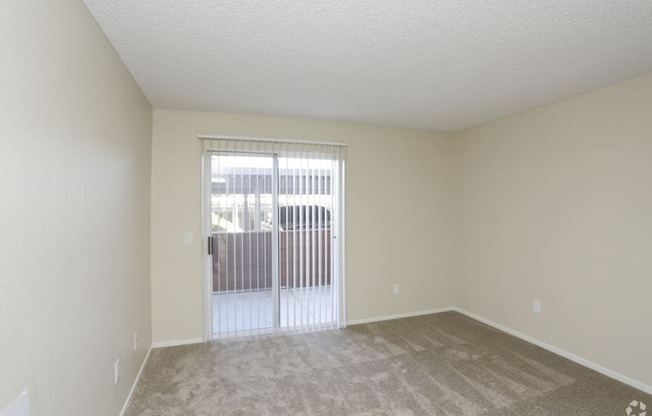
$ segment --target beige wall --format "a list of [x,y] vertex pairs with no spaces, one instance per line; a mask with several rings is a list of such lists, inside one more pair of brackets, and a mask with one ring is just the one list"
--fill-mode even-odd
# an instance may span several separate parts
[[[451,240],[453,236],[454,196],[452,186],[453,143],[448,135],[416,131],[302,119],[275,118],[208,113],[154,110],[152,177],[152,278],[153,334],[155,342],[201,338],[201,290],[200,143],[196,138],[199,133],[315,140],[342,141],[347,143],[347,319],[354,320],[453,306],[456,302]],[[194,232],[196,245],[182,246],[184,231]],[[392,283],[401,283],[401,295],[392,295]]]
[[[348,142],[347,199],[347,305],[349,321],[457,305],[652,386],[652,335],[649,331],[652,299],[652,193],[649,181],[652,174],[652,74],[452,135],[314,120],[158,110],[153,111],[82,3],[74,0],[27,1],[3,0],[0,6],[0,136],[2,148],[0,155],[0,253],[0,410],[24,388],[30,388],[32,415],[114,415],[119,412],[152,339],[159,342],[201,338],[201,248],[199,132]],[[113,385],[113,361],[122,359],[122,381]],[[535,298],[544,302],[541,316],[530,313],[530,301]],[[193,247],[181,244],[184,231],[196,234]],[[133,331],[140,332],[140,349],[132,350]],[[400,296],[391,295],[392,283],[401,283]],[[151,238],[151,310],[150,305],[150,234]]]
[[[461,307],[652,386],[652,330],[652,78],[650,74],[456,134],[460,141],[459,190],[461,245]],[[531,299],[542,300],[542,315],[532,314]]]
[[[149,231],[151,108],[82,2],[74,0],[2,0],[0,7],[0,187],[0,371],[0,410],[26,388],[30,388],[32,416],[116,416],[120,411],[151,342],[150,327]],[[119,356],[122,360],[122,380],[113,385],[113,362]],[[134,352],[131,337],[136,329],[140,335],[140,348]]]

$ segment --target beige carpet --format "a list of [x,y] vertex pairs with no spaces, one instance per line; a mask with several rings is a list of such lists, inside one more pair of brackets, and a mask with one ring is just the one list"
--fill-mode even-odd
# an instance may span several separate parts
[[634,399],[652,406],[651,396],[455,312],[446,313],[354,326],[341,330],[230,341],[157,349],[152,352],[128,411],[127,416],[302,415],[524,415],[568,415],[615,416],[626,415],[626,408]]

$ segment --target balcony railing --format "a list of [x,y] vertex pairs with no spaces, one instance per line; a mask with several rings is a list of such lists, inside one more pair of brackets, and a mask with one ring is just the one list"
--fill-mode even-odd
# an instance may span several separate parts
[[[213,258],[213,292],[248,291],[272,289],[272,231],[254,231],[233,233],[221,232],[213,233],[215,248]],[[331,234],[329,229],[306,229],[308,230],[279,231],[279,250],[280,286],[286,288],[311,287],[331,285]]]

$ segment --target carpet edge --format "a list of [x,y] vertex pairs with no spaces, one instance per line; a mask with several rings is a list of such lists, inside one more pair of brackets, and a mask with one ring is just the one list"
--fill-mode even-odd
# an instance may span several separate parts
[[652,386],[646,384],[613,370],[574,354],[552,345],[495,322],[476,314],[470,312],[458,307],[452,307],[451,310],[458,312],[470,318],[478,321],[540,347],[553,353],[568,359],[578,364],[618,381],[642,391],[648,394],[652,394]]

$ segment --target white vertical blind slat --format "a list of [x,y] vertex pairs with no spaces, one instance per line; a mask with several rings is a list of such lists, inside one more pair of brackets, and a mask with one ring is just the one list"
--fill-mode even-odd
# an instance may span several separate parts
[[306,146],[304,159],[305,165],[304,176],[305,174],[305,186],[303,190],[303,202],[302,211],[304,224],[302,228],[303,232],[305,261],[306,287],[305,295],[306,299],[306,325],[309,327],[312,323],[311,317],[313,304],[310,289],[311,291],[311,281],[312,277],[311,272],[312,261],[311,256],[311,242],[310,238],[311,232],[308,222],[309,218],[309,202],[308,197],[310,190],[311,181],[310,172],[310,165],[309,154],[310,148],[308,144]]
[[[256,327],[259,333],[262,326],[261,320],[264,320],[266,315],[263,313],[261,319],[261,310],[266,304],[265,298],[262,299],[263,307],[261,307],[261,298],[256,296],[255,310],[256,308]],[[256,187],[257,209],[262,209],[262,198],[265,192],[260,192],[260,169],[257,165],[255,169],[256,175]],[[261,239],[262,233],[256,233],[256,262],[260,262],[260,247],[265,245],[265,238]],[[260,265],[257,265],[256,270],[256,289],[261,291],[260,272]],[[260,145],[256,142],[256,151]],[[264,248],[263,249],[263,253],[265,253]]]
[[[345,305],[345,297],[346,293],[344,287],[346,280],[345,258],[346,232],[346,214],[344,208],[346,204],[345,199],[346,191],[345,182],[346,160],[346,148],[339,148],[340,153],[339,158],[341,181],[340,194],[341,200],[340,204],[342,236],[339,246],[341,251],[341,262],[342,266],[340,274],[341,274],[341,284],[342,286],[341,293],[338,297],[339,302],[343,305]],[[345,308],[341,305],[341,315],[338,316],[338,324],[345,326],[346,322]]]
[[[338,211],[333,209],[331,223],[331,236],[330,240],[331,250],[331,259],[330,257],[331,272],[334,276],[336,273],[336,264],[335,260],[336,240],[338,234],[337,225]],[[331,292],[331,312],[333,321],[337,320],[337,295],[338,285],[336,281],[332,281],[333,290]],[[335,174],[337,166],[336,165],[336,158],[331,163],[331,189],[335,189],[336,179]],[[330,196],[331,202],[331,206],[336,207],[335,198],[335,192],[331,191]]]
[[321,250],[322,246],[321,242],[322,242],[323,237],[321,207],[321,181],[323,177],[323,171],[319,165],[317,171],[316,182],[317,186],[315,192],[317,204],[316,205],[316,211],[314,215],[316,218],[316,224],[317,241],[316,248],[317,256],[316,261],[317,265],[316,269],[319,293],[318,302],[318,306],[317,325],[320,330],[322,327],[322,321],[323,295],[322,266],[323,258]]
[[294,221],[294,226],[296,229],[296,222],[298,222],[298,229],[301,233],[299,235],[298,258],[299,258],[298,262],[300,267],[299,284],[300,289],[299,294],[300,304],[299,308],[301,329],[304,330],[304,307],[305,303],[304,294],[305,272],[305,262],[303,248],[305,237],[303,231],[303,219],[300,213],[300,206],[304,203],[303,196],[305,184],[304,169],[304,144],[300,148],[300,155],[298,160],[300,168],[299,169],[299,204],[297,209],[293,209]]
[[[289,257],[289,233],[287,232],[288,216],[288,211],[287,208],[284,212],[284,223],[285,225],[283,235],[285,239],[284,243],[285,267],[285,303],[286,312],[285,316],[285,320],[283,323],[286,328],[290,328],[290,323],[289,319],[290,315],[290,304],[291,300],[290,295],[290,281],[289,266],[290,262]],[[285,206],[288,206],[289,172],[289,154],[285,159],[284,174],[285,172],[285,186],[284,190]]]
[[[316,319],[317,313],[318,297],[317,293],[316,270],[317,263],[316,262],[316,230],[314,206],[315,184],[315,169],[316,167],[313,159],[309,159],[310,167],[309,165],[310,185],[311,185],[307,194],[313,198],[307,198],[308,204],[306,211],[310,210],[310,225],[308,226],[308,230],[311,241],[310,245],[311,249],[311,256],[309,265],[311,269],[311,294],[312,304],[311,325],[315,325],[317,323]],[[311,148],[310,155],[314,158],[314,155]]]
[[[296,227],[291,227],[292,239],[293,240],[292,249],[293,286],[292,299],[294,310],[294,327],[297,327],[297,303],[296,299],[297,279],[298,268],[297,265],[297,257],[296,253],[297,243]],[[297,202],[296,198],[297,192],[297,177],[296,162],[292,169],[292,206],[296,206]],[[292,146],[292,156],[293,160],[296,160],[296,150],[297,145],[296,144]],[[293,224],[296,220],[293,210],[292,215]],[[286,211],[290,212],[289,207]]]

